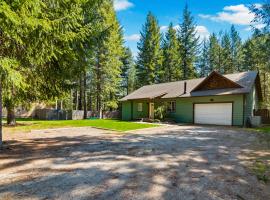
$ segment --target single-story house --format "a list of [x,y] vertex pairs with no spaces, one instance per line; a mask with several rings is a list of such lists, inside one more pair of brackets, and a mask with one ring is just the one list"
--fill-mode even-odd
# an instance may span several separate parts
[[165,83],[144,86],[133,92],[121,99],[122,105],[122,120],[133,120],[145,118],[154,118],[154,110],[162,103],[167,105],[167,117],[172,119],[179,123],[209,124],[222,125],[244,126],[246,124],[249,117],[253,116],[253,109],[257,109],[260,101],[262,101],[262,95],[260,81],[258,72],[252,71],[223,75],[222,75],[214,71],[209,76],[202,78]]

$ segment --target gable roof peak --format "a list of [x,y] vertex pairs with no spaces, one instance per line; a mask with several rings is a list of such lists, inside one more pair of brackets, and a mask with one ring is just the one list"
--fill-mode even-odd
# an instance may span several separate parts
[[[244,87],[239,84],[226,77],[218,72],[214,70],[194,88],[193,88],[191,92],[197,91],[200,90],[209,90],[216,89],[233,88],[242,88]],[[217,80],[212,80],[215,79]]]

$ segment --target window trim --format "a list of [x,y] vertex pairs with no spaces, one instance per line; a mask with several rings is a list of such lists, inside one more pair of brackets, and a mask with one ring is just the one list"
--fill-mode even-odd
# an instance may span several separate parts
[[[168,113],[175,113],[176,111],[176,101],[171,101],[167,102],[167,109],[166,109]],[[174,107],[173,105],[174,103]]]
[[138,112],[142,112],[143,110],[143,103],[140,102],[139,104],[138,102],[137,109]]

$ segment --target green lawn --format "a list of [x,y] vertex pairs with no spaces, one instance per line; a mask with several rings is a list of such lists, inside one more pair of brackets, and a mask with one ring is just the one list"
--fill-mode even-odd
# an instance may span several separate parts
[[152,124],[148,124],[132,122],[129,122],[117,120],[102,119],[86,120],[59,120],[43,121],[39,120],[23,119],[17,119],[17,126],[15,127],[5,127],[4,130],[7,130],[13,132],[17,132],[21,131],[24,132],[28,132],[32,130],[45,129],[53,128],[68,127],[94,127],[107,129],[119,131],[126,131],[140,129],[154,127],[155,127],[159,125]]
[[268,126],[264,126],[256,128],[255,129],[255,130],[266,133],[270,134],[270,125],[266,125]]

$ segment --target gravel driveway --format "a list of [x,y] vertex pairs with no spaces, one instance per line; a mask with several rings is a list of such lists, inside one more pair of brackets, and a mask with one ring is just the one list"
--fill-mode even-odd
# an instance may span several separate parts
[[256,134],[246,132],[242,129],[215,127],[179,126],[173,125],[141,130],[123,134],[91,128],[74,128],[38,131],[22,135],[4,136],[10,148],[0,152],[0,199],[96,199],[169,199],[181,199],[185,200],[194,199],[202,200],[221,199],[250,199],[263,200],[270,199],[270,187],[260,182],[248,167],[256,156],[270,155],[259,142]]

